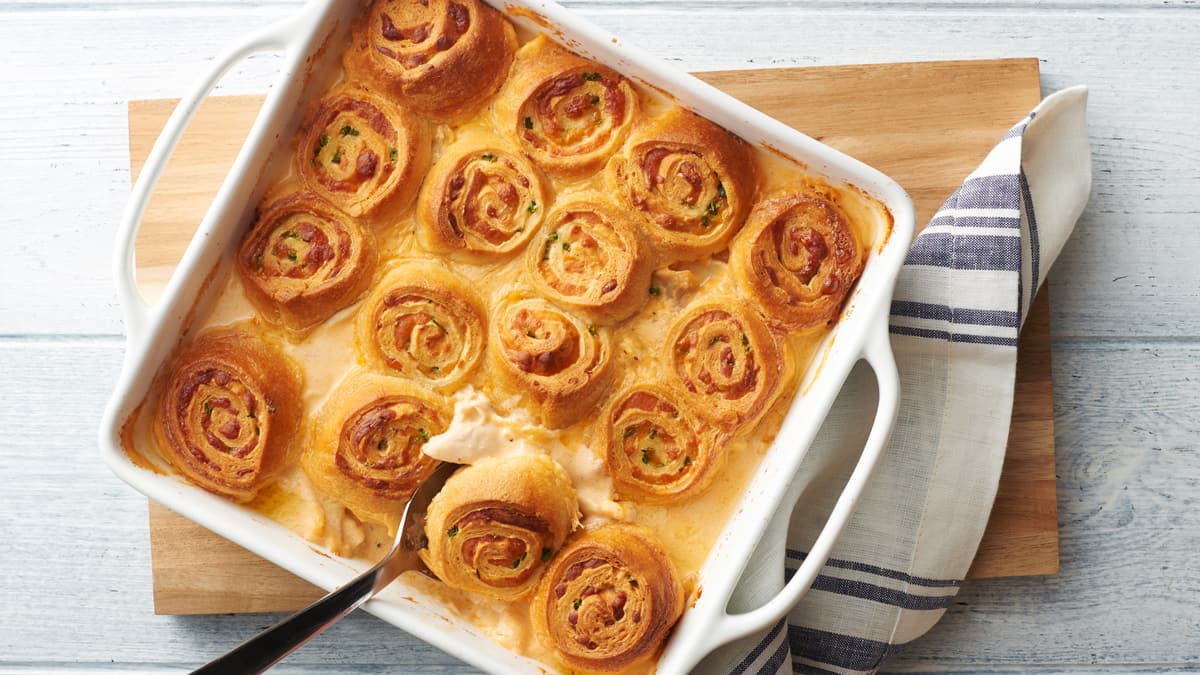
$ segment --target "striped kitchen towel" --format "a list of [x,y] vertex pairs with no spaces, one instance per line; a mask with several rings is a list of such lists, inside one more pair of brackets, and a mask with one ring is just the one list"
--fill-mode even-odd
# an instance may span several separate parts
[[[901,408],[893,435],[851,522],[810,591],[786,620],[766,633],[727,645],[707,659],[700,670],[718,673],[871,673],[940,620],[961,586],[988,521],[1005,453],[1013,399],[1017,338],[1029,306],[1088,200],[1092,180],[1086,126],[1086,88],[1078,87],[1049,96],[1024,120],[1014,126],[944,205],[913,243],[899,278],[891,310],[890,330],[901,377]],[[870,369],[861,364],[850,377],[791,489],[799,498],[793,512],[780,514],[765,536],[730,606],[731,613],[754,608],[775,594],[806,555],[861,451],[875,410],[875,386]]]

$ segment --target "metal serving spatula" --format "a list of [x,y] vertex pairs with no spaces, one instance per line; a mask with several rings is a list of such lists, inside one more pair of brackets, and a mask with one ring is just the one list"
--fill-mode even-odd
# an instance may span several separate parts
[[433,498],[460,465],[443,462],[415,492],[406,505],[391,549],[377,564],[359,576],[304,609],[244,642],[226,654],[193,671],[193,675],[238,675],[263,672],[360,606],[393,581],[401,572],[425,568],[416,553],[425,545],[424,528],[427,509]]

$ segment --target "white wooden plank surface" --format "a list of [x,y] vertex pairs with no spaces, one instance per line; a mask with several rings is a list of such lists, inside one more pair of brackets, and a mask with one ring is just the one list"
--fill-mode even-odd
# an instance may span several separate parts
[[[1200,669],[1200,508],[1200,464],[1195,459],[1200,427],[1200,267],[1194,260],[1200,245],[1200,6],[1193,0],[1146,3],[1127,0],[1010,0],[1000,3],[830,0],[737,2],[711,0],[586,0],[566,3],[622,36],[690,69],[1038,55],[1046,90],[1077,83],[1092,85],[1090,113],[1096,172],[1093,200],[1052,276],[1062,573],[1051,578],[980,581],[967,584],[947,619],[891,665],[905,672],[1157,672]],[[0,672],[178,672],[270,622],[271,617],[155,617],[151,609],[145,501],[106,472],[95,455],[94,431],[124,350],[109,268],[111,238],[128,190],[125,104],[128,99],[179,96],[223,44],[296,8],[296,0],[0,1],[0,149],[0,229],[6,245],[0,272],[0,572]],[[459,672],[458,662],[367,616],[353,617],[290,659],[283,672]],[[261,92],[270,80],[277,57],[263,54],[243,63],[220,88],[223,93]]]

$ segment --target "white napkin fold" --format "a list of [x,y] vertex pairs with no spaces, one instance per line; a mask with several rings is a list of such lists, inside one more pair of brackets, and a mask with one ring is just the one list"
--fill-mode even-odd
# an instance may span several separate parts
[[[998,486],[1010,425],[1019,329],[1039,288],[1087,202],[1092,180],[1086,121],[1087,88],[1076,87],[1048,96],[1029,116],[1012,128],[927,225],[910,249],[893,301],[890,329],[901,377],[901,409],[893,435],[848,527],[809,593],[788,618],[766,633],[727,645],[710,656],[697,672],[732,673],[869,673],[935,625],[958,592],[983,534]],[[817,536],[863,446],[876,406],[875,382],[863,363],[853,371],[790,490],[799,497],[795,509],[775,517],[730,603],[730,612],[754,608],[779,591]]]

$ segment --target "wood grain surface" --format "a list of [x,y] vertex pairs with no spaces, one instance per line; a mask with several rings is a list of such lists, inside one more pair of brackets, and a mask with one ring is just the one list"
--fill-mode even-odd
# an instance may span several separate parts
[[[702,73],[701,77],[769,114],[882,169],[901,183],[912,194],[922,225],[1015,120],[1039,100],[1037,60],[1025,59]],[[1032,311],[1019,348],[1018,384],[1010,444],[995,508],[970,576],[985,577],[1050,574],[1059,570],[1048,304],[1044,293]],[[302,607],[319,594],[316,588],[157,505],[150,510],[155,612],[169,614],[197,614],[288,610]],[[178,148],[148,208],[137,243],[138,282],[145,296],[153,298],[165,283],[224,176],[262,101],[257,97],[217,97],[206,102]],[[130,149],[134,176],[175,102],[152,100],[130,103]],[[969,84],[964,90],[949,85],[955,82]]]

